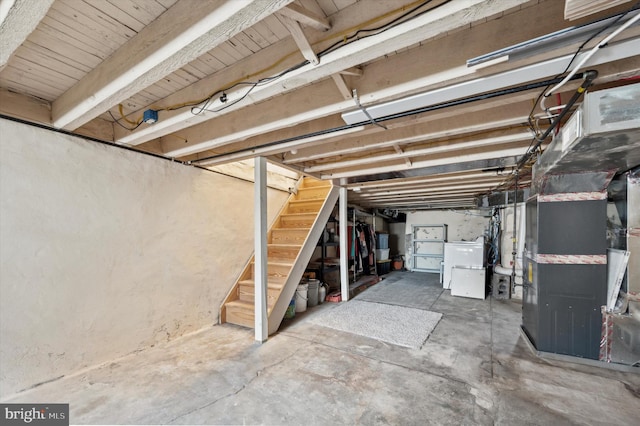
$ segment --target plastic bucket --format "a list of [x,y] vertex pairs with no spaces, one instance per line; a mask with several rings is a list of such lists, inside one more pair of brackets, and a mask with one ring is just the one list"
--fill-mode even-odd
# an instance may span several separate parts
[[285,313],[284,319],[285,318],[290,319],[295,317],[295,308],[296,306],[295,301],[295,297],[293,297],[290,302]]
[[307,307],[313,307],[318,305],[319,287],[320,281],[316,279],[310,279],[308,282],[308,294]]
[[300,284],[297,288],[295,296],[295,312],[302,312],[306,311],[307,307],[308,293],[308,284]]

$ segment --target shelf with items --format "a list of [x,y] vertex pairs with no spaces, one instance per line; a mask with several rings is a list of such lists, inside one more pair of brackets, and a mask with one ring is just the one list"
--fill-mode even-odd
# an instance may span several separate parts
[[[328,281],[328,274],[339,270],[340,267],[338,255],[339,240],[338,233],[338,227],[339,223],[332,214],[325,225],[325,229],[317,243],[317,249],[319,252],[314,256],[314,260],[307,265],[306,272],[312,272],[315,278],[324,283],[330,284]],[[328,249],[333,252],[335,249],[335,253],[329,254]]]
[[422,224],[420,225],[412,225],[412,270],[423,272],[439,273],[441,270],[441,263],[444,259],[444,244],[447,240],[447,224]]

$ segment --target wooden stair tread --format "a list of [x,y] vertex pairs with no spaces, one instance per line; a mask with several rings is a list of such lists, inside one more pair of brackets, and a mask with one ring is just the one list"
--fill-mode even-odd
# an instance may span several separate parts
[[[274,280],[268,279],[267,282],[267,287],[271,289],[282,289],[284,286],[286,280],[282,279],[283,280]],[[240,285],[242,285],[254,287],[255,284],[253,279],[245,279],[247,280],[242,280],[237,283]]]
[[331,181],[305,177],[302,182],[302,186],[300,186],[306,188],[313,187],[331,187],[332,185]]
[[317,215],[316,213],[306,212],[302,212],[298,213],[285,213],[280,215],[280,217],[286,217],[290,218],[306,216],[311,216],[315,218]]
[[303,200],[294,199],[289,201],[289,204],[296,204],[315,203],[320,203],[324,202],[324,198],[317,198],[315,199],[301,199]]
[[280,215],[278,224],[276,226],[280,229],[289,229],[293,228],[306,227],[310,228],[314,223],[317,217],[317,212],[297,212],[295,213],[284,213]]
[[296,200],[315,201],[320,201],[325,202],[327,195],[331,192],[332,188],[327,186],[328,187],[304,187],[298,188],[297,192],[292,198]]
[[226,303],[225,305],[228,309],[229,307],[236,308],[243,310],[249,310],[253,311],[254,309],[254,303],[250,302],[244,301],[237,299],[238,300],[233,300]]
[[[250,302],[241,300],[240,299],[236,299],[228,302],[224,305],[227,307],[236,308],[240,310],[249,311],[253,314],[254,310],[254,302]],[[272,304],[268,304],[268,305],[269,310],[272,306]]]
[[[267,264],[267,266],[271,265],[278,266],[289,267],[293,265],[294,261],[293,259],[280,259],[274,260],[268,259]],[[251,264],[255,264],[255,259],[251,261]]]
[[291,258],[283,257],[280,258],[276,257],[269,257],[268,260],[268,264],[280,265],[281,266],[287,265],[291,265],[295,262],[295,258]]

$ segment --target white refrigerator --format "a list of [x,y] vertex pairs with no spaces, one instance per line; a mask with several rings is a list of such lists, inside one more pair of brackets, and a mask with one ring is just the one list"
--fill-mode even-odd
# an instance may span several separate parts
[[447,289],[451,289],[453,275],[452,274],[453,267],[457,266],[461,268],[484,268],[485,264],[484,251],[484,238],[480,237],[475,241],[467,242],[465,241],[444,243],[444,260],[443,283],[443,288]]

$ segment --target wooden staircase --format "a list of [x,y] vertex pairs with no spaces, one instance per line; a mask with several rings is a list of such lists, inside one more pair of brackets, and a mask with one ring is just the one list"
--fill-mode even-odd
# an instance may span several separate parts
[[[267,234],[268,249],[267,258],[267,312],[270,335],[277,331],[319,239],[324,231],[326,223],[338,199],[338,189],[333,187],[331,183],[310,178],[303,178],[296,194],[292,194]],[[251,328],[254,328],[254,256],[252,256],[227,296],[220,309],[220,323],[231,323]]]

